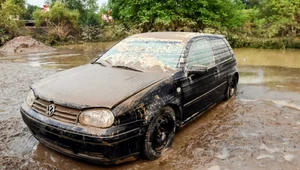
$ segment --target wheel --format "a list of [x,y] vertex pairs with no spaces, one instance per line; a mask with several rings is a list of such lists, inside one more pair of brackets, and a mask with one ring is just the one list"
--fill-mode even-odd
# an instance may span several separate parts
[[154,160],[160,157],[162,152],[171,145],[174,138],[176,127],[176,119],[175,114],[172,108],[170,107],[164,107],[152,120],[149,125],[145,135],[145,138],[143,146],[143,157],[149,160]]
[[231,98],[232,96],[236,94],[237,88],[237,80],[236,76],[233,76],[228,85],[225,96],[225,100],[227,100]]

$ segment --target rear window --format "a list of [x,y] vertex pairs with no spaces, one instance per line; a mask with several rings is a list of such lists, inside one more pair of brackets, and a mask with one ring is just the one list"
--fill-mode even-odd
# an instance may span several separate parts
[[214,39],[210,39],[211,47],[212,45],[214,55],[216,60],[216,64],[218,64],[230,59],[233,58],[233,52],[230,46],[227,42],[226,40],[219,38],[212,38]]

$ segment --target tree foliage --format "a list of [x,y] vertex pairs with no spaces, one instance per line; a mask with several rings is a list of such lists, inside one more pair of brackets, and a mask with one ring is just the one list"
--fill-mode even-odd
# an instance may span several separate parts
[[[68,9],[73,10],[77,10],[79,13],[79,21],[80,25],[89,26],[93,25],[91,26],[99,25],[99,18],[97,15],[98,5],[96,0],[65,0],[61,1]],[[47,2],[47,3],[51,4],[52,7],[55,3],[56,2],[60,0],[49,0]]]
[[296,37],[300,32],[300,0],[262,0],[253,7],[245,10],[247,14],[247,18],[248,18],[246,23],[241,31],[251,36],[271,38],[272,37],[280,36],[282,37],[287,36]]
[[300,0],[262,0],[260,8],[259,6],[260,14],[259,18],[264,18],[266,22],[264,24],[265,27],[268,31],[268,36],[271,37],[275,35],[291,35],[295,36],[298,29],[299,32],[300,26]]
[[201,30],[207,27],[222,29],[237,27],[244,23],[241,15],[239,15],[239,10],[243,8],[243,4],[238,0],[234,1],[230,0],[195,0],[191,1],[175,0],[109,0],[108,4],[112,12],[113,17],[117,20],[119,20],[127,25],[128,27],[135,26],[141,27],[144,31],[153,30],[179,30],[186,27],[190,27],[194,30]]
[[16,18],[21,15],[22,15],[25,8],[25,0],[0,0],[0,17],[1,15],[0,24],[0,45],[4,43],[7,40],[19,34],[19,29],[18,22],[13,18]]
[[25,11],[21,17],[23,18],[21,19],[28,20],[32,20],[33,18],[32,14],[34,14],[32,13],[38,9],[42,9],[41,8],[35,5],[32,5],[28,4]]
[[294,37],[299,35],[300,31],[300,0],[191,0],[187,1],[181,0],[108,0],[108,6],[112,11],[113,18],[122,23],[129,29],[136,28],[140,28],[144,31],[169,30],[176,31],[185,29],[195,31],[201,31],[207,28],[229,33],[242,34],[257,37],[264,37],[289,36]]
[[79,24],[78,26],[79,16],[79,12],[76,10],[69,10],[62,2],[58,1],[53,4],[53,5],[50,11],[46,12],[42,11],[38,9],[33,13],[33,17],[36,22],[36,25],[39,26],[43,25],[47,25],[50,30],[50,33],[57,36],[62,39],[66,38],[69,34],[73,32],[73,33],[77,31]]

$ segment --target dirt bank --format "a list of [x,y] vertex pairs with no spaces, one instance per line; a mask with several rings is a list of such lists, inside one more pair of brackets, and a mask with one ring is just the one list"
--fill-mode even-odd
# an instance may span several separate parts
[[21,37],[17,37],[9,41],[4,45],[0,48],[0,53],[2,53],[5,55],[26,54],[33,53],[37,53],[54,51],[54,48],[47,46],[44,44],[34,39],[29,36],[19,36]]

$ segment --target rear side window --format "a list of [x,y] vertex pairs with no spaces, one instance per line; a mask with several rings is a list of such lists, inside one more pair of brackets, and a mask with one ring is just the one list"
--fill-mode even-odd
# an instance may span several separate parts
[[209,40],[213,49],[213,53],[215,57],[216,61],[217,64],[221,63],[232,58],[233,57],[233,53],[232,49],[226,40],[225,40],[221,38],[214,38]]
[[209,67],[215,65],[215,64],[212,47],[207,39],[199,39],[192,43],[192,44],[189,51],[187,59],[187,67],[190,68],[191,68],[192,65],[201,65]]

